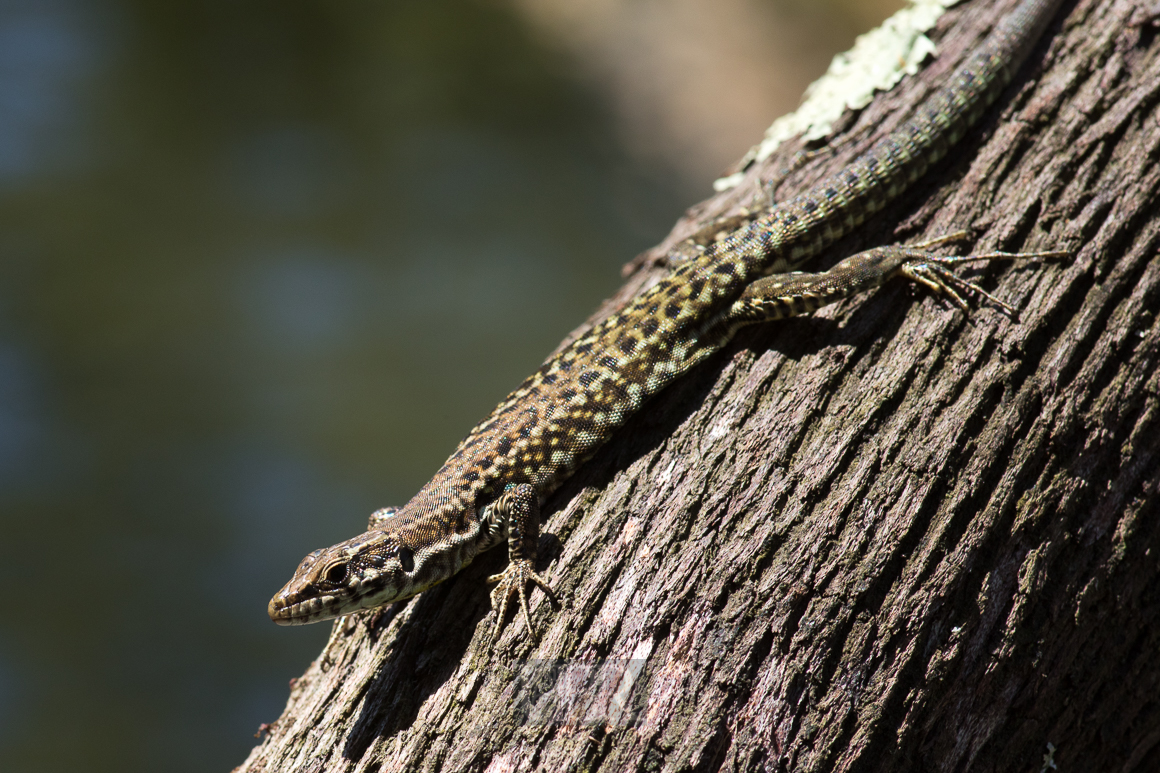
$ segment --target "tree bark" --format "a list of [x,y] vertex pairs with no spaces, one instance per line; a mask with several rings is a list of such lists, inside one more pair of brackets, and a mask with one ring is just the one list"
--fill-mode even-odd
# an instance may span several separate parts
[[[988,308],[964,313],[901,282],[796,320],[750,328],[723,352],[653,400],[547,503],[540,568],[565,601],[558,611],[537,594],[531,610],[543,637],[537,645],[516,615],[491,650],[487,578],[507,561],[502,548],[410,602],[338,620],[324,653],[293,686],[286,710],[242,767],[245,771],[784,770],[805,771],[1156,770],[1160,756],[1160,309],[1160,163],[1160,58],[1155,16],[1128,0],[1068,2],[1012,85],[966,140],[899,201],[828,253],[824,264],[871,246],[971,229],[975,249],[1071,249],[1070,260],[983,269],[979,281],[1022,311],[1017,321]],[[604,314],[663,273],[654,260],[710,224],[759,208],[769,193],[783,200],[843,165],[900,122],[965,56],[1013,2],[976,0],[950,10],[932,33],[940,48],[938,59],[846,120],[826,151],[802,155],[790,146],[748,169],[742,184],[695,207],[637,269]]]

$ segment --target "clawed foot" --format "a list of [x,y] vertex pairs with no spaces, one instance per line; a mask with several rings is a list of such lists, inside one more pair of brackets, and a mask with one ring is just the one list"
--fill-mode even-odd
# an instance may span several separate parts
[[497,617],[492,636],[493,641],[497,639],[503,624],[511,596],[518,595],[520,605],[525,622],[533,638],[538,640],[538,633],[531,620],[528,603],[527,585],[532,582],[545,593],[555,607],[559,607],[559,602],[554,592],[545,580],[535,572],[532,562],[526,559],[517,559],[512,561],[502,573],[489,577],[487,582],[499,582],[491,594],[492,607],[496,609]]
[[1013,316],[1018,312],[1012,306],[994,296],[975,283],[959,277],[949,267],[966,262],[986,260],[1019,260],[1052,259],[1067,257],[1071,254],[1065,251],[1051,251],[1020,253],[994,252],[963,256],[939,256],[927,252],[930,248],[947,242],[959,240],[966,237],[965,231],[952,234],[907,247],[907,251],[914,251],[913,259],[904,263],[898,270],[902,275],[927,287],[936,293],[946,297],[957,306],[965,311],[970,309],[960,293],[975,293]]

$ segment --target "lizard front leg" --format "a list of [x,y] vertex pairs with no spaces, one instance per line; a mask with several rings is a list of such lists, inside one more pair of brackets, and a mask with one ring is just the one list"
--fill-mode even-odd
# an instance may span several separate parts
[[956,275],[950,268],[958,264],[973,261],[1046,259],[1065,257],[1070,253],[1059,251],[1019,253],[995,252],[963,256],[945,256],[930,251],[932,247],[964,238],[965,233],[958,233],[909,246],[890,246],[874,248],[847,258],[825,272],[813,273],[798,272],[771,276],[753,282],[727,312],[726,319],[732,324],[745,324],[780,319],[812,312],[822,307],[881,285],[898,275],[913,280],[944,296],[965,311],[968,307],[960,293],[974,293],[1012,314],[1014,309],[975,284]]
[[499,636],[511,596],[517,594],[526,625],[534,638],[539,638],[531,619],[528,605],[527,586],[531,582],[544,591],[556,608],[560,602],[547,582],[535,572],[539,537],[539,501],[535,488],[527,483],[510,485],[492,506],[490,516],[496,523],[505,529],[508,536],[509,564],[503,572],[488,578],[488,582],[499,582],[491,594],[492,605],[496,609],[497,617],[493,633],[493,641]]

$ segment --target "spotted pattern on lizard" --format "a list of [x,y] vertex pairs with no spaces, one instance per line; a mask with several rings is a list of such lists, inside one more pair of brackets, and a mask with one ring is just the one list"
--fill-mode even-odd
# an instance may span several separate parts
[[[1055,13],[1061,0],[1023,0],[992,32],[977,51],[903,125],[842,170],[708,247],[549,359],[472,430],[438,472],[403,508],[378,510],[365,534],[310,554],[268,607],[272,620],[287,625],[311,623],[408,598],[457,573],[478,554],[507,540],[510,560],[493,594],[498,632],[511,597],[517,597],[528,629],[534,633],[527,603],[527,586],[537,585],[555,602],[550,585],[535,572],[540,503],[653,395],[722,347],[742,325],[802,314],[901,276],[920,282],[964,306],[958,291],[983,292],[949,271],[961,258],[942,258],[928,251],[935,243],[905,247],[881,247],[852,256],[821,274],[789,273],[897,197],[969,130],[1011,79]],[[1053,257],[1062,253],[992,254],[970,258]]]

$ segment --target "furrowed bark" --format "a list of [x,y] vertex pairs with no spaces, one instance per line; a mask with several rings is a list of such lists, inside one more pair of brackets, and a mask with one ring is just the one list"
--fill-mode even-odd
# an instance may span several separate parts
[[[566,602],[556,611],[537,593],[532,610],[543,637],[537,645],[515,615],[491,652],[487,577],[505,565],[502,548],[409,603],[340,620],[325,651],[293,688],[285,711],[241,771],[591,770],[949,771],[1071,769],[1125,771],[1154,769],[1160,754],[1160,272],[1160,56],[1155,15],[1126,0],[1068,3],[1009,90],[965,140],[902,199],[828,253],[827,264],[865,247],[971,229],[975,251],[1072,249],[1071,260],[982,268],[979,281],[1022,311],[1016,322],[990,308],[964,313],[901,283],[799,319],[746,330],[724,351],[655,399],[546,504],[540,567]],[[835,148],[800,158],[790,146],[747,171],[744,183],[693,208],[664,243],[633,264],[635,272],[604,314],[663,273],[652,261],[718,221],[761,206],[767,181],[782,200],[844,164],[899,121],[969,52],[1010,1],[959,5],[939,22],[940,58],[848,120]],[[628,708],[620,714],[589,684],[571,699],[555,671],[556,715],[538,713],[525,678],[529,661],[563,664],[574,681],[612,673]]]

